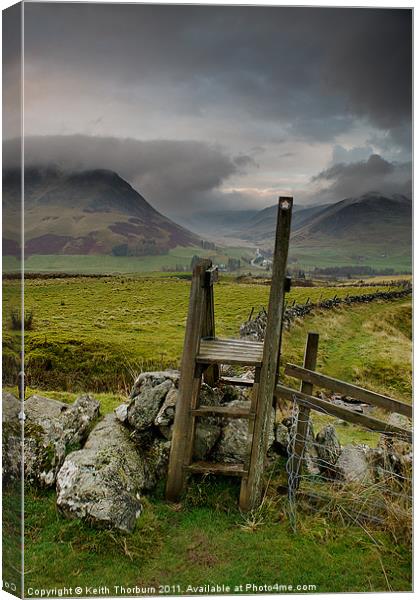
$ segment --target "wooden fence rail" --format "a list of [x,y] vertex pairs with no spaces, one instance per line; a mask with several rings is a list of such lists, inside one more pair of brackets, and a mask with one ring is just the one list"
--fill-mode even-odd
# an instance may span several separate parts
[[[294,489],[298,488],[299,482],[299,475],[304,454],[310,409],[323,413],[389,436],[394,436],[410,443],[412,442],[412,431],[396,425],[389,424],[382,420],[356,412],[328,400],[319,398],[313,395],[313,385],[349,396],[379,408],[408,417],[412,419],[412,406],[395,399],[362,388],[319,373],[314,370],[316,362],[318,334],[309,333],[307,339],[306,356],[303,367],[287,364],[285,368],[285,374],[301,380],[301,389],[297,390],[280,384],[276,385],[275,396],[298,403],[298,413],[289,484]],[[307,351],[311,346],[310,359],[307,362]]]
[[329,401],[318,398],[314,396],[305,394],[297,390],[278,384],[276,390],[277,395],[291,401],[296,400],[299,405],[322,413],[327,414],[364,427],[368,429],[401,438],[409,442],[412,442],[412,432],[395,425],[391,425],[373,417],[351,411],[350,409],[334,404]]
[[285,368],[285,374],[293,377],[327,389],[336,392],[347,395],[367,403],[391,412],[395,412],[411,418],[412,416],[412,406],[395,399],[370,391],[355,385],[344,382],[339,380],[305,368],[288,363]]

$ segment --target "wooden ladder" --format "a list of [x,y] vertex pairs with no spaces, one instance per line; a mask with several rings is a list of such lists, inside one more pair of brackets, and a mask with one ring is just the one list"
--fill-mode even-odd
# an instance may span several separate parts
[[[264,342],[235,339],[220,339],[215,336],[215,327],[213,285],[218,278],[218,272],[210,260],[199,261],[193,272],[179,386],[179,392],[175,415],[166,491],[166,498],[171,501],[178,501],[184,489],[187,473],[216,473],[241,477],[241,486],[239,503],[241,510],[246,511],[256,508],[260,504],[271,417],[271,411],[278,374],[284,303],[284,295],[290,282],[286,278],[286,270],[293,199],[289,197],[280,197],[279,201],[271,286],[266,330]],[[200,462],[192,462],[195,435],[196,417],[217,416],[229,418],[248,418],[249,424],[246,460],[240,464]],[[254,381],[234,379],[235,384],[252,385],[250,409],[225,406],[199,406],[199,395],[202,380],[212,387],[219,383],[234,381],[220,378],[220,365],[237,365],[255,368]]]

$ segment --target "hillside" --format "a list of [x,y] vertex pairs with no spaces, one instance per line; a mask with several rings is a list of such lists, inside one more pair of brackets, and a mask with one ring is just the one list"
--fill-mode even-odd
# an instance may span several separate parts
[[[256,241],[265,240],[274,236],[276,224],[277,204],[275,204],[255,213],[242,227],[238,235],[244,239]],[[294,205],[293,209],[292,230],[294,231],[308,222],[310,218],[322,211],[328,205],[318,205],[311,207],[307,207]]]
[[[140,256],[162,254],[177,246],[194,246],[200,241],[196,235],[178,225],[157,211],[135,190],[115,172],[106,170],[96,170],[67,173],[54,168],[42,169],[32,168],[25,171],[25,255],[42,254],[46,255],[57,254]],[[7,215],[3,230],[3,245],[5,254],[16,255],[18,234],[16,227],[20,185],[20,173],[16,170],[6,170],[3,177],[3,209]]]
[[[390,255],[401,250],[410,253],[412,234],[412,201],[402,195],[385,196],[374,191],[357,198],[349,198],[333,204],[316,206],[298,210],[293,213],[291,244],[291,252],[317,247],[323,247],[330,250],[344,247],[354,256],[360,251],[362,245],[368,245],[368,253],[374,250]],[[242,236],[262,245],[272,245],[276,221],[276,205],[259,212],[252,220],[251,224],[242,230]]]

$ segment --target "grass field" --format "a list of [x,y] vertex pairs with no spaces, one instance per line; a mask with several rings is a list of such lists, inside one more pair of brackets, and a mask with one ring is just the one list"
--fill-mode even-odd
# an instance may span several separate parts
[[404,272],[411,272],[412,268],[412,263],[411,248],[407,245],[399,250],[395,250],[394,244],[387,248],[384,242],[381,248],[375,244],[370,246],[365,242],[357,244],[355,247],[353,243],[347,243],[331,244],[329,240],[324,243],[317,243],[310,246],[305,244],[302,247],[290,245],[290,259],[299,265],[303,270],[309,270],[315,267],[321,268],[335,266],[351,266],[355,265],[366,266],[377,269],[393,268],[395,273]]
[[[182,348],[190,284],[187,280],[168,277],[155,278],[118,276],[98,279],[76,278],[27,280],[25,284],[25,311],[33,313],[33,328],[26,332],[26,369],[29,386],[72,391],[79,389],[103,391],[127,388],[134,372],[159,368],[178,366]],[[218,335],[237,337],[240,325],[247,319],[252,307],[267,306],[269,287],[253,284],[237,284],[225,277],[215,288],[215,305]],[[288,301],[305,302],[309,297],[314,303],[321,298],[359,293],[359,288],[317,288],[294,288],[288,296]],[[11,280],[4,284],[3,308],[7,329],[4,338],[5,352],[10,345],[12,336],[10,328],[11,305],[19,289],[19,282]],[[368,288],[368,292],[386,288],[378,287]]]
[[[392,534],[367,525],[364,529],[316,514],[299,512],[297,535],[290,528],[286,501],[276,493],[276,484],[285,482],[285,466],[280,458],[262,509],[246,518],[237,509],[238,484],[225,479],[195,479],[182,505],[174,507],[163,501],[164,482],[145,502],[145,509],[132,535],[93,529],[79,521],[64,520],[56,510],[54,491],[26,490],[26,587],[84,586],[109,586],[112,595],[119,595],[113,585],[149,587],[170,586],[168,592],[187,591],[189,585],[222,584],[233,587],[247,584],[264,585],[315,585],[318,592],[394,591],[411,589],[411,546],[402,534]],[[123,400],[123,390],[129,388],[133,371],[177,364],[181,351],[190,282],[171,278],[118,277],[98,279],[27,280],[25,302],[34,315],[34,327],[26,336],[32,390],[65,401],[73,401],[78,391],[94,391],[104,414],[114,409]],[[283,361],[301,364],[307,331],[320,331],[318,370],[410,402],[411,398],[411,304],[409,298],[317,312],[294,325],[283,337]],[[227,279],[215,287],[218,334],[235,336],[253,306],[266,305],[270,287],[250,284],[237,284]],[[300,301],[360,292],[341,288],[295,288],[288,298]],[[335,423],[341,443],[377,443],[377,435],[351,426]],[[8,315],[11,299],[16,292],[16,282],[6,281],[3,307]],[[315,432],[329,419],[321,415],[314,418]],[[6,509],[16,501],[13,493],[4,495]]]
[[[140,273],[173,270],[180,266],[189,268],[193,256],[211,257],[216,264],[227,264],[229,258],[241,259],[241,267],[238,272],[252,272],[256,274],[264,271],[253,267],[248,262],[255,256],[256,246],[252,247],[247,246],[217,247],[217,250],[205,250],[200,247],[184,247],[178,246],[166,254],[154,256],[124,257],[101,255],[30,255],[25,261],[25,271],[30,272],[42,272],[97,273],[115,274],[120,273]],[[327,239],[308,246],[306,242],[302,246],[291,240],[289,262],[292,267],[309,271],[317,267],[346,266],[361,265],[376,269],[393,268],[395,273],[410,273],[412,269],[411,245],[397,246],[383,241],[383,245],[369,244],[365,241],[357,244],[345,242],[336,244]],[[3,271],[7,272],[20,270],[18,260],[11,256],[4,256],[3,261]]]
[[[167,254],[154,256],[122,257],[97,255],[31,255],[25,261],[25,270],[29,272],[62,272],[91,274],[102,273],[110,274],[117,273],[135,273],[158,272],[167,269],[175,270],[177,265],[189,268],[193,256],[212,257],[218,263],[227,263],[229,258],[241,259],[245,257],[249,260],[254,257],[254,253],[246,247],[232,247],[216,250],[205,250],[200,247],[179,247],[172,250]],[[7,255],[3,260],[3,272],[19,271],[19,264],[17,259]]]

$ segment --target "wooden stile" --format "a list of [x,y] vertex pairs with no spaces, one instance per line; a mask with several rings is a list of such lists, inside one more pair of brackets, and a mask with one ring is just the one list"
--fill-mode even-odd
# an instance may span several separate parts
[[[236,339],[218,339],[215,335],[213,284],[217,281],[217,272],[210,261],[200,261],[193,272],[184,347],[182,358],[178,400],[176,408],[166,491],[167,500],[178,501],[184,488],[186,473],[208,473],[241,476],[240,506],[242,510],[251,510],[259,504],[262,491],[262,476],[267,450],[271,410],[277,379],[285,288],[289,289],[289,281],[285,278],[293,198],[280,198],[279,203],[271,290],[269,304],[267,332],[263,343]],[[210,415],[228,418],[247,418],[249,423],[248,442],[248,458],[244,464],[219,464],[200,461],[192,462],[195,433],[196,418]],[[211,386],[221,383],[252,386],[251,410],[238,407],[199,405],[199,393],[202,379]],[[220,367],[224,364],[233,364],[256,367],[254,380],[240,380],[220,378]]]

